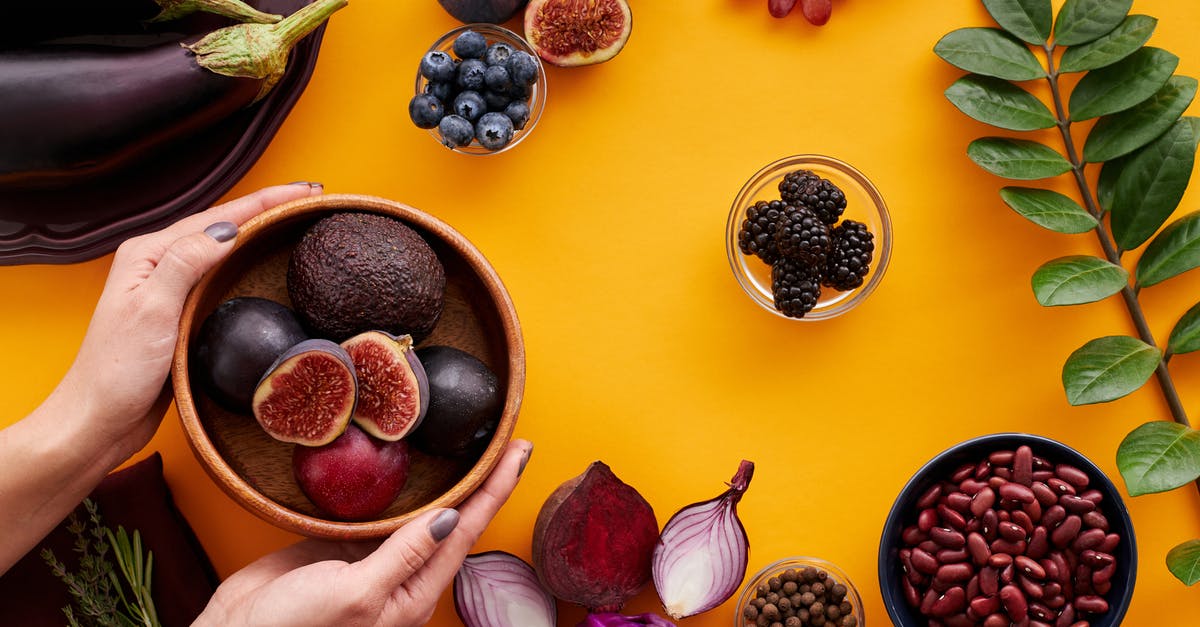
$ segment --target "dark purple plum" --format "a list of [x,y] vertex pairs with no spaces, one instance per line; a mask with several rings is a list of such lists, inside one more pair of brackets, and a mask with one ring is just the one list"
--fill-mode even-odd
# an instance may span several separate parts
[[438,0],[444,9],[455,18],[464,23],[490,23],[499,24],[507,21],[513,17],[526,6],[528,0]]
[[204,321],[195,340],[192,356],[193,373],[205,391],[220,404],[233,411],[249,414],[251,401],[255,388],[262,376],[281,354],[308,337],[294,313],[286,307],[274,301],[253,297],[243,297],[229,300],[218,306]]
[[488,444],[496,428],[503,410],[505,395],[499,379],[483,362],[466,352],[449,346],[430,346],[416,351],[428,379],[430,403],[424,419],[412,436],[414,444],[421,450],[435,455],[458,456],[477,454]]

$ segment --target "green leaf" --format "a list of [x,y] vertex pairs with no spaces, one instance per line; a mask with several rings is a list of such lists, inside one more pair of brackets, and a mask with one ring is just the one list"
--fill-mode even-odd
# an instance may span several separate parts
[[976,120],[1008,130],[1026,131],[1050,128],[1056,124],[1055,118],[1043,103],[1025,90],[1005,80],[979,75],[969,75],[960,79],[946,89],[945,95],[959,110]]
[[1192,173],[1196,150],[1196,140],[1191,123],[1185,118],[1181,118],[1165,133],[1153,142],[1130,156],[1124,164],[1112,192],[1111,211],[1111,227],[1115,241],[1124,251],[1137,248],[1153,235],[1176,209],[1183,196]]
[[1175,325],[1168,340],[1168,349],[1174,354],[1182,354],[1200,350],[1200,302],[1188,310]]
[[1170,572],[1186,585],[1191,586],[1200,581],[1200,539],[1188,541],[1176,546],[1169,551],[1166,558],[1166,563]]
[[1082,44],[1092,41],[1110,32],[1124,19],[1132,5],[1132,0],[1066,0],[1058,14],[1054,28],[1055,46],[1070,46]]
[[1096,227],[1098,221],[1074,200],[1058,192],[1042,189],[1010,186],[1001,189],[1000,194],[1005,203],[1018,213],[1032,222],[1052,231],[1063,233],[1083,233]]
[[1151,286],[1200,266],[1200,212],[1194,212],[1177,220],[1165,228],[1149,245],[1139,261],[1136,270],[1137,283],[1143,287]]
[[1000,30],[989,28],[963,28],[951,32],[941,38],[934,47],[934,52],[945,61],[968,72],[1010,80],[1021,81],[1045,77],[1045,71],[1029,49],[1024,44]]
[[1101,168],[1096,187],[1096,200],[1103,211],[1111,211],[1113,197],[1115,192],[1116,184],[1125,165],[1128,161],[1127,157],[1105,162]]
[[1156,27],[1157,19],[1149,16],[1141,15],[1132,15],[1125,18],[1123,22],[1108,34],[1090,43],[1068,48],[1062,55],[1059,67],[1060,73],[1068,73],[1092,70],[1110,65],[1128,56],[1143,46],[1149,39]]
[[1126,436],[1118,448],[1116,461],[1130,495],[1134,496],[1171,490],[1196,480],[1200,475],[1200,432],[1174,422],[1156,421],[1141,425]]
[[1123,268],[1107,261],[1093,256],[1080,255],[1059,258],[1042,265],[1032,276],[1032,288],[1040,305],[1049,306],[1073,305],[1094,302],[1115,294],[1128,284],[1128,272]]
[[993,18],[1000,26],[1013,35],[1031,44],[1042,46],[1047,40],[1051,32],[1053,12],[1050,0],[983,0],[983,3]]
[[1158,349],[1132,337],[1124,336],[1107,336],[1090,341],[1069,356],[1063,368],[1062,379],[1068,400],[1071,405],[1080,405],[1107,402],[1123,397],[1141,387],[1150,377],[1160,362],[1161,354]]
[[1147,144],[1160,136],[1175,123],[1194,99],[1198,85],[1196,79],[1183,76],[1172,76],[1158,92],[1145,101],[1128,110],[1100,119],[1088,135],[1083,152],[1084,160],[1092,163],[1107,161],[1125,155]]
[[1151,47],[1144,47],[1115,64],[1089,72],[1083,77],[1072,91],[1069,103],[1070,120],[1077,122],[1125,110],[1147,99],[1164,86],[1178,65],[1179,58],[1168,51]]
[[1059,154],[1049,147],[1032,141],[998,137],[985,137],[974,141],[969,144],[967,152],[969,157],[984,170],[1002,177],[1023,180],[1035,180],[1059,175],[1071,169],[1071,164]]

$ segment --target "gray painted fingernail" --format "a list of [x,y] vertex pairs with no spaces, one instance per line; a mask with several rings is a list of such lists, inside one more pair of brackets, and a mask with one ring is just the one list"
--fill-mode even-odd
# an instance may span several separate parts
[[459,522],[459,513],[453,509],[447,509],[440,514],[429,524],[429,531],[435,542],[440,542],[450,534],[456,527]]
[[232,239],[237,235],[238,229],[237,225],[231,222],[225,221],[221,221],[210,225],[203,231],[217,242],[223,243]]
[[531,455],[534,445],[530,444],[529,448],[525,451],[519,467],[518,476],[522,475],[525,469]]

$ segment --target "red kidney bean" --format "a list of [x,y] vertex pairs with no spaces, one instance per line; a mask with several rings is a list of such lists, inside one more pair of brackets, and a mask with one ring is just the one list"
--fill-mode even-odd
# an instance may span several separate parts
[[1009,450],[993,451],[988,457],[988,461],[992,463],[995,466],[1006,466],[1012,464],[1014,457],[1014,451]]
[[963,610],[966,604],[965,591],[962,587],[952,587],[934,601],[931,606],[929,614],[939,617],[946,617],[957,613]]
[[999,520],[997,511],[990,509],[980,517],[981,524],[980,531],[988,541],[996,539],[998,531],[997,530]]
[[1011,482],[1013,474],[1011,469],[1006,467],[999,467],[993,469],[993,475],[998,478]]
[[1026,530],[1019,524],[1012,522],[1001,522],[998,526],[998,531],[1002,538],[1011,542],[1016,542],[1025,540],[1026,536]]
[[1041,600],[1045,595],[1044,587],[1040,584],[1022,575],[1017,577],[1018,583],[1028,598]]
[[1031,489],[1035,495],[1037,501],[1045,507],[1049,507],[1057,502],[1058,496],[1046,483],[1040,481],[1032,482]]
[[994,553],[988,560],[990,566],[997,569],[1001,569],[1008,566],[1012,563],[1012,556],[1004,553]]
[[997,594],[999,587],[999,571],[993,567],[983,567],[980,572],[980,591],[990,596]]
[[1072,544],[1072,548],[1077,552],[1081,552],[1099,547],[1104,542],[1106,535],[1101,529],[1090,529],[1080,533]]
[[1085,514],[1081,517],[1085,526],[1090,528],[1097,529],[1107,532],[1109,528],[1107,519],[1103,514],[1098,511],[1092,511]]
[[1019,588],[1010,584],[1003,587],[999,592],[999,596],[1007,614],[1012,621],[1021,621],[1026,619],[1028,607],[1027,602]]
[[1076,495],[1076,490],[1072,485],[1065,481],[1056,477],[1047,478],[1046,482],[1049,487],[1061,496],[1063,494],[1067,494]]
[[915,548],[919,548],[931,554],[934,554],[943,548],[935,542],[931,540],[925,540],[917,545]]
[[943,524],[948,527],[956,529],[960,531],[965,530],[966,524],[966,520],[963,515],[946,505],[937,505],[937,512]]
[[1023,503],[1030,503],[1037,500],[1032,490],[1027,486],[1011,482],[1009,482],[999,487],[998,491],[1001,498],[1017,501]]
[[1017,569],[1033,579],[1042,580],[1046,579],[1046,571],[1038,562],[1024,555],[1018,555],[1014,559]]
[[963,513],[967,512],[972,497],[962,492],[956,491],[947,494],[944,498],[944,505],[958,512]]
[[1035,471],[1040,471],[1053,470],[1054,466],[1045,458],[1038,456],[1033,456],[1033,466]]
[[[997,510],[998,521],[1011,522],[1011,512],[1006,509],[1001,509]],[[1008,506],[1009,508],[1011,505],[1011,501]]]
[[976,481],[973,479],[967,479],[958,484],[958,489],[962,492],[968,495],[972,495],[989,486],[987,482]]
[[1091,588],[1091,576],[1092,572],[1090,568],[1083,564],[1077,564],[1075,571],[1075,585],[1078,594],[1084,594],[1083,590]]
[[[1069,545],[1079,535],[1082,525],[1082,519],[1077,515],[1071,514],[1051,533],[1051,540],[1054,545],[1059,548],[1063,548]],[[936,533],[937,529],[936,527],[932,533]]]
[[1055,564],[1058,574],[1054,579],[1066,588],[1070,585],[1071,568],[1066,560],[1060,552],[1055,551],[1050,554],[1049,559]]
[[1068,512],[1076,514],[1083,514],[1096,510],[1096,503],[1078,496],[1064,494],[1059,498],[1059,502]]
[[1109,607],[1108,603],[1103,597],[1092,595],[1084,595],[1076,598],[1073,603],[1077,611],[1093,613],[1102,613],[1107,611]]
[[1002,485],[1009,482],[1008,478],[997,475],[990,478],[987,481],[988,486],[994,489],[998,489]]
[[937,572],[939,564],[933,555],[919,548],[912,549],[911,558],[911,564],[916,571],[926,575],[932,575]]
[[1007,615],[997,613],[988,616],[984,621],[982,627],[1010,627],[1011,622]]
[[1003,538],[999,538],[991,543],[990,547],[994,553],[1006,553],[1013,556],[1021,555],[1025,553],[1027,544],[1024,540],[1013,542]]
[[1114,557],[1105,553],[1100,553],[1093,550],[1084,550],[1079,557],[1080,561],[1094,570],[1099,570],[1114,563]]
[[1015,451],[1013,463],[1013,481],[1024,486],[1028,486],[1032,483],[1033,461],[1033,457],[1032,450],[1027,446],[1021,446]]
[[938,501],[942,495],[943,489],[941,485],[937,484],[927,489],[917,501],[916,505],[918,509],[927,509],[933,507]]
[[955,585],[954,582],[949,582],[935,579],[931,579],[929,583],[930,588],[936,591],[940,594],[942,594],[947,590]]
[[[1043,587],[1045,595],[1044,597],[1044,601],[1049,607],[1056,608],[1060,608],[1062,605],[1062,586],[1056,582],[1052,581],[1050,583],[1046,583]],[[1054,603],[1056,598],[1060,600],[1056,606]]]
[[1089,483],[1089,479],[1086,473],[1076,467],[1065,464],[1060,464],[1054,467],[1054,471],[1056,476],[1066,482],[1079,489],[1087,487]]
[[1049,621],[1057,619],[1057,612],[1054,612],[1049,608],[1041,603],[1033,602],[1028,605],[1028,614],[1035,619],[1041,621]]
[[1098,490],[1092,489],[1079,494],[1080,497],[1086,500],[1092,501],[1093,503],[1098,504],[1103,500],[1103,495]]
[[969,533],[967,537],[967,549],[976,565],[983,566],[987,564],[992,554],[985,538],[980,533]]
[[974,572],[970,565],[965,563],[956,563],[939,566],[934,576],[935,580],[957,583],[968,581],[972,576]]
[[1011,564],[1001,569],[999,577],[1002,584],[1007,585],[1012,584],[1014,580],[1015,574],[1014,566]]
[[932,528],[938,525],[939,521],[937,511],[931,508],[928,508],[921,511],[917,519],[917,526],[920,531],[927,534]]
[[1095,582],[1093,585],[1093,590],[1096,594],[1101,595],[1107,595],[1111,588],[1112,584],[1111,580],[1107,580],[1109,581]]
[[942,549],[935,554],[937,561],[942,564],[965,562],[969,559],[969,552],[965,549]]
[[1042,559],[1038,562],[1043,568],[1046,574],[1046,578],[1049,580],[1057,583],[1060,579],[1060,571],[1058,565],[1054,560],[1046,558],[1048,559]]
[[988,616],[1000,609],[1000,600],[994,595],[992,596],[983,596],[973,599],[969,605],[970,611],[978,617],[983,617]]
[[942,527],[934,527],[930,533],[930,538],[935,542],[944,547],[954,549],[959,549],[965,547],[965,538],[961,532]]
[[[1114,560],[1096,570],[1092,574],[1092,579],[1093,585],[1097,585],[1101,583],[1106,583],[1110,581],[1115,574],[1116,566]],[[1109,557],[1110,561],[1112,558],[1110,555]],[[1108,555],[1106,554],[1097,554],[1100,555]]]
[[1033,481],[1044,482],[1055,476],[1052,470],[1035,470],[1032,475]]
[[1073,605],[1069,603],[1065,603],[1059,613],[1058,619],[1055,624],[1055,627],[1070,627],[1075,621],[1075,611]]
[[951,475],[950,480],[953,483],[958,483],[972,476],[975,468],[975,464],[968,463],[961,466]]
[[966,596],[969,600],[980,596],[979,576],[977,573],[972,575],[971,579],[967,581],[966,590]]
[[1053,505],[1044,512],[1041,523],[1049,529],[1052,530],[1060,524],[1067,516],[1066,510],[1060,505]]
[[934,602],[938,600],[941,595],[936,590],[930,589],[923,595],[921,603],[918,609],[922,615],[930,615],[932,608]]
[[1040,559],[1045,556],[1050,547],[1047,529],[1043,526],[1039,526],[1034,529],[1025,554],[1035,559]]
[[1105,536],[1105,541],[1095,548],[1098,552],[1113,553],[1114,549],[1119,545],[1120,540],[1120,536],[1114,533],[1110,533]]
[[903,542],[908,545],[915,545],[927,539],[928,537],[925,533],[921,531],[917,525],[913,525],[904,529],[901,535]]
[[1028,516],[1033,521],[1040,521],[1043,515],[1041,503],[1036,500],[1022,504],[1020,512]]
[[975,468],[974,477],[977,480],[982,480],[987,477],[990,476],[992,467],[989,461],[985,459],[977,464]]
[[994,506],[996,498],[995,492],[990,487],[979,491],[972,497],[969,506],[969,511],[977,518],[981,517]]
[[902,579],[902,585],[903,591],[906,601],[910,607],[919,607],[921,603],[921,597],[913,583],[907,579]]
[[[1019,525],[1026,534],[1030,533],[1035,529],[1034,520],[1030,514],[1022,510],[1015,510],[1010,513],[1010,518],[1011,522]],[[1036,501],[1035,503],[1029,505],[1036,505]],[[1038,513],[1040,519],[1040,510]]]

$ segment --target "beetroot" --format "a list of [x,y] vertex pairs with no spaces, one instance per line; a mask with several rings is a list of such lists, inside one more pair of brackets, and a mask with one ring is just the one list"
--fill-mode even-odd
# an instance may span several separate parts
[[592,612],[616,612],[650,581],[653,549],[659,538],[658,524],[650,504],[633,488],[617,478],[606,464],[596,461],[582,474],[564,483],[550,495],[537,516],[533,538],[533,563],[543,583],[556,597],[585,606]]

